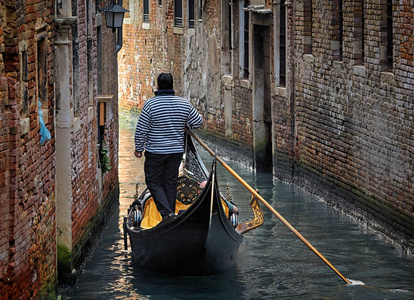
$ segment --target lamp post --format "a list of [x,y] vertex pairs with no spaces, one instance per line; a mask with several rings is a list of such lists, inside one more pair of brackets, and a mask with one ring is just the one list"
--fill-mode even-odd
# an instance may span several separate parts
[[116,28],[122,28],[123,21],[125,12],[129,12],[130,11],[121,6],[123,5],[113,3],[108,6],[105,8],[101,10],[105,12],[106,25],[108,28],[112,28],[113,33],[114,32]]

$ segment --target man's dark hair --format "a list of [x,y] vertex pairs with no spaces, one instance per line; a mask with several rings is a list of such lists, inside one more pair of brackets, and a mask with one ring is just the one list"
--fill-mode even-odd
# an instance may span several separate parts
[[168,89],[173,89],[173,76],[169,73],[160,73],[157,79],[158,88],[159,90]]

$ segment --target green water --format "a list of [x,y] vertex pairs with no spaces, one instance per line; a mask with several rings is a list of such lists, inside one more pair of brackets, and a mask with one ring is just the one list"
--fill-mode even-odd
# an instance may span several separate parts
[[[363,225],[328,207],[324,202],[294,186],[273,180],[271,174],[256,174],[241,165],[229,162],[230,166],[253,187],[259,189],[262,196],[283,216],[348,279],[362,281],[365,285],[347,285],[274,216],[264,206],[265,222],[263,226],[246,234],[240,249],[237,263],[235,267],[222,274],[203,277],[171,277],[150,272],[131,264],[129,253],[124,250],[122,227],[123,218],[135,192],[135,184],[141,170],[138,162],[133,156],[133,125],[121,121],[120,136],[120,172],[121,192],[119,209],[102,235],[102,239],[83,268],[81,278],[76,286],[60,290],[63,299],[414,299],[414,260],[405,256],[394,246],[390,244],[380,235],[368,229]],[[248,205],[250,198],[247,190],[231,175],[224,168],[218,167],[218,177],[224,191],[228,182],[231,195],[239,208],[241,221],[252,218],[251,211]],[[212,160],[207,153],[202,152],[202,156],[208,168]]]

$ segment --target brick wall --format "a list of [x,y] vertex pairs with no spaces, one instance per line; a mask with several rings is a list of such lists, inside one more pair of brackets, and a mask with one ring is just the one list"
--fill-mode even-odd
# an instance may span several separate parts
[[[0,109],[1,107],[0,116],[0,194],[0,271],[0,280],[3,287],[9,261],[8,248],[9,250],[9,243],[10,229],[8,225],[9,223],[9,209],[10,196],[9,192],[10,182],[9,159],[8,124],[8,113],[4,106],[5,106],[8,101],[8,89],[7,78],[5,73],[4,56],[5,49],[4,32],[4,25],[2,21],[0,24],[0,72],[1,76],[0,91]],[[0,4],[0,19],[4,21],[5,13],[5,9],[2,2]]]
[[[313,16],[313,53],[305,56],[303,52],[296,53],[295,58],[298,62],[295,77],[297,81],[297,90],[296,107],[298,150],[297,164],[299,168],[296,175],[304,185],[309,185],[310,180],[321,185],[319,193],[324,193],[328,199],[344,199],[346,204],[354,204],[353,208],[363,216],[374,216],[376,223],[391,225],[392,231],[402,233],[406,240],[405,245],[413,246],[414,230],[413,153],[413,115],[412,100],[414,95],[412,25],[413,5],[398,4],[394,9],[394,68],[388,71],[384,64],[383,49],[385,32],[380,32],[384,27],[385,6],[378,1],[365,7],[365,49],[363,61],[359,64],[354,51],[355,47],[356,23],[354,18],[358,12],[353,2],[344,2],[344,36],[343,59],[339,60],[332,46],[332,20],[335,16],[330,9],[331,1],[318,1]],[[298,29],[303,25],[297,18]],[[297,30],[296,35],[301,36],[301,32]]]
[[174,77],[174,83],[176,90],[180,90],[180,81],[175,74],[178,73],[171,57],[175,51],[174,45],[167,43],[167,34],[163,33],[160,29],[164,23],[171,23],[171,18],[164,19],[163,6],[159,6],[157,1],[150,1],[150,11],[155,13],[150,14],[150,23],[143,23],[142,3],[131,11],[131,18],[125,19],[125,23],[123,27],[123,47],[118,55],[120,84],[122,87],[119,92],[120,106],[123,110],[139,111],[142,107],[146,99],[153,97],[158,74],[162,72],[171,72]]
[[[340,33],[339,1],[320,1],[303,0],[288,2],[286,8],[287,42],[286,87],[278,84],[278,16],[279,2],[253,2],[249,4],[264,4],[272,13],[270,66],[271,74],[271,100],[273,172],[279,178],[295,182],[355,212],[359,217],[366,218],[403,236],[407,244],[413,245],[413,140],[412,100],[414,96],[413,65],[413,5],[405,2],[394,3],[393,20],[394,65],[392,70],[388,70],[386,52],[387,23],[385,2],[376,0],[368,2],[344,1],[342,43]],[[123,29],[129,38],[125,49],[121,86],[127,86],[128,97],[121,92],[120,97],[121,106],[129,110],[139,110],[145,100],[153,95],[147,77],[155,78],[159,70],[152,65],[163,61],[176,78],[176,89],[191,101],[204,116],[204,129],[210,135],[225,141],[235,147],[234,151],[251,151],[253,144],[252,93],[254,93],[252,73],[246,81],[239,77],[240,55],[239,2],[234,2],[235,48],[230,50],[227,45],[230,32],[221,33],[228,17],[225,6],[219,1],[204,2],[202,21],[196,20],[194,29],[187,28],[186,5],[184,0],[184,25],[182,29],[173,28],[173,1],[166,1],[164,9],[154,7],[155,2],[151,1],[151,39],[141,27],[141,8],[137,8],[130,26]],[[231,95],[231,130],[226,129],[225,95]],[[151,52],[156,47],[163,50],[162,55]],[[258,13],[255,22],[263,20]],[[165,29],[159,28],[166,19]]]
[[[72,67],[76,69],[77,83],[72,86],[73,92],[76,97],[73,102],[79,107],[78,114],[73,121],[78,123],[76,130],[72,131],[71,139],[72,173],[72,250],[72,256],[73,268],[77,269],[84,259],[85,253],[90,245],[94,235],[100,225],[110,203],[117,198],[116,193],[118,186],[118,90],[116,48],[117,34],[105,26],[104,14],[97,24],[96,15],[92,14],[92,18],[86,18],[87,9],[85,1],[78,1],[77,6],[78,21],[75,25],[77,29],[72,42],[77,44],[77,61]],[[100,163],[98,134],[102,134],[102,139],[106,144],[109,150],[110,170],[103,173]],[[98,125],[98,112],[100,104],[98,99],[102,95],[112,95],[111,101],[106,101],[104,115],[105,123],[101,132]],[[96,26],[100,26],[102,33],[102,45],[98,47],[98,33]],[[97,74],[98,64],[101,64],[101,74]],[[100,56],[101,61],[98,61],[98,51]]]
[[[109,209],[109,205],[117,199],[118,185],[118,90],[116,48],[116,34],[101,24],[100,13],[96,14],[94,4],[79,1],[73,11],[78,17],[77,22],[71,30],[61,29],[61,15],[57,27],[54,20],[55,11],[54,2],[35,1],[31,2],[11,1],[6,7],[0,4],[0,215],[0,295],[6,299],[55,297],[57,281],[57,241],[55,237],[63,231],[57,227],[56,213],[61,203],[71,203],[69,210],[71,245],[70,250],[72,267],[77,267],[82,262],[90,242]],[[56,158],[55,115],[61,114],[64,100],[71,113],[69,142],[70,152],[69,172],[71,176],[70,199],[56,194],[58,162]],[[112,95],[111,100],[106,102],[105,121],[102,132],[109,149],[110,170],[102,174],[99,161],[98,146],[98,99],[100,95]],[[60,76],[56,75],[63,67],[56,62],[58,49],[73,49],[66,58],[69,70]],[[39,122],[40,111],[51,136],[50,140],[40,145]],[[69,83],[66,92],[70,95],[64,99],[59,95],[55,95],[55,90],[66,84],[66,78]],[[66,40],[58,46],[55,40],[57,33],[62,40],[62,31],[66,31],[71,47],[67,46]],[[102,44],[98,50],[98,37],[100,31]],[[75,19],[64,19],[69,23]],[[41,112],[37,101],[41,102]],[[99,67],[102,72],[98,75]]]
[[[222,46],[220,25],[222,21],[220,1],[210,1],[203,4],[203,19],[199,20],[198,15],[197,2],[195,6],[196,17],[194,29],[188,28],[187,9],[187,3],[183,0],[183,28],[174,27],[173,0],[164,1],[162,6],[158,6],[158,0],[150,0],[150,24],[144,24],[142,20],[142,4],[133,8],[123,28],[124,38],[124,47],[119,53],[120,99],[120,108],[129,111],[139,111],[142,107],[145,100],[153,96],[153,85],[155,86],[157,75],[162,71],[167,71],[173,74],[176,93],[189,99],[204,117],[204,124],[203,129],[218,137],[224,138],[234,147],[238,147],[242,151],[247,151],[252,142],[251,97],[251,88],[249,83],[245,83],[240,80],[234,80],[234,84],[230,87],[226,87],[222,80],[222,74],[221,67],[222,55],[220,50]],[[226,88],[230,90],[233,96],[232,105],[232,135],[225,135],[225,118],[223,106],[223,93]],[[238,52],[234,51],[234,59],[234,65],[238,64]],[[238,14],[237,2],[234,14]],[[235,73],[240,72],[235,68]]]
[[[54,293],[56,281],[56,240],[48,238],[55,235],[55,205],[54,182],[55,171],[54,162],[54,134],[53,129],[54,119],[53,67],[54,27],[53,18],[47,17],[55,11],[51,2],[34,1],[27,5],[25,9],[17,9],[23,6],[22,1],[8,3],[7,9],[0,3],[0,17],[1,21],[0,36],[0,70],[1,76],[0,103],[0,165],[0,204],[1,210],[0,227],[0,294],[6,298],[39,298]],[[38,99],[41,99],[45,123],[52,136],[51,140],[41,145],[39,134],[39,114]]]

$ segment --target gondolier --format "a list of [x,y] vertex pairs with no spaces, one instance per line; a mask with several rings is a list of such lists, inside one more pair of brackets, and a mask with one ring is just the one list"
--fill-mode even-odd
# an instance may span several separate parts
[[[187,134],[185,138],[185,150],[178,180],[176,207],[177,215],[160,223],[161,217],[155,207],[154,199],[147,188],[134,196],[134,200],[129,208],[123,224],[125,250],[128,249],[128,235],[130,240],[132,263],[162,273],[187,276],[216,274],[226,270],[235,264],[239,248],[245,233],[258,227],[263,224],[264,218],[256,197],[253,197],[250,203],[254,216],[253,220],[239,224],[235,215],[231,213],[226,202],[230,200],[229,196],[225,197],[219,189],[216,169],[216,162],[214,158],[210,172],[205,166],[199,155],[191,137]],[[203,182],[203,187],[200,191],[199,182]]]
[[186,126],[190,128],[197,128],[202,125],[203,121],[202,117],[186,98],[176,96],[173,87],[173,78],[171,74],[167,73],[161,73],[157,79],[157,89],[156,96],[147,100],[144,105],[135,130],[135,156],[140,159],[145,148],[145,161],[144,165],[145,179],[146,184],[153,197],[157,207],[163,219],[167,218],[174,215],[177,189],[177,181],[179,168],[184,150],[184,131]]

